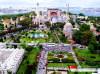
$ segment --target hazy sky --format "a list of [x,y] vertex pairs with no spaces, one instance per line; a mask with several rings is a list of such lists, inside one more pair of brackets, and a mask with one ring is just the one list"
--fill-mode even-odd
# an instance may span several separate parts
[[31,7],[35,7],[37,2],[39,2],[39,6],[42,7],[66,7],[66,4],[69,3],[71,7],[81,7],[85,8],[88,7],[86,8],[91,7],[96,7],[100,8],[100,0],[0,0],[0,7],[8,7],[12,6],[13,7],[19,8],[22,7],[20,8],[24,7],[22,8]]

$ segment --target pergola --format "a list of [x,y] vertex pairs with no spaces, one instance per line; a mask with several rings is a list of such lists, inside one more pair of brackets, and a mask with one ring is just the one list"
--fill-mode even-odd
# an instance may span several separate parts
[[0,48],[0,74],[8,74],[8,70],[9,71],[13,73],[17,73],[16,72],[23,58],[25,52],[24,49],[20,49],[16,48],[18,49],[10,48],[12,49],[8,48]]

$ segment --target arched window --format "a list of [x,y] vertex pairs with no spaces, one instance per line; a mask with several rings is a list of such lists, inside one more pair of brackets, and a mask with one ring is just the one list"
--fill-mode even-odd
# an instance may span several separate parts
[[57,16],[57,12],[51,12],[51,14],[49,15],[53,16]]

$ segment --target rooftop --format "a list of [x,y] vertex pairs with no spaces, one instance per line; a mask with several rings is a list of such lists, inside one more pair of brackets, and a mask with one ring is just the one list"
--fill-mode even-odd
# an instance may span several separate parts
[[10,51],[0,50],[0,62],[2,62],[2,63],[11,55],[12,51]]

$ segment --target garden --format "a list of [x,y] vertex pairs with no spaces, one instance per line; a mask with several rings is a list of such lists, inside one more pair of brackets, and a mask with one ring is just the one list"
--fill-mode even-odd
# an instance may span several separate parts
[[80,49],[76,48],[77,49],[74,49],[76,53],[77,58],[78,58],[80,65],[84,68],[96,68],[100,67],[100,54],[95,54],[94,52],[94,54],[89,51],[88,48],[84,49]]
[[47,42],[48,38],[48,37],[47,33],[42,31],[43,32],[36,30],[37,31],[32,30],[30,31],[25,33],[21,36],[20,41],[22,43],[42,43]]
[[71,65],[76,65],[76,64],[73,57],[72,58],[72,54],[67,52],[61,52],[55,51],[57,52],[51,51],[49,52],[48,53],[48,67],[61,67],[66,68]]

